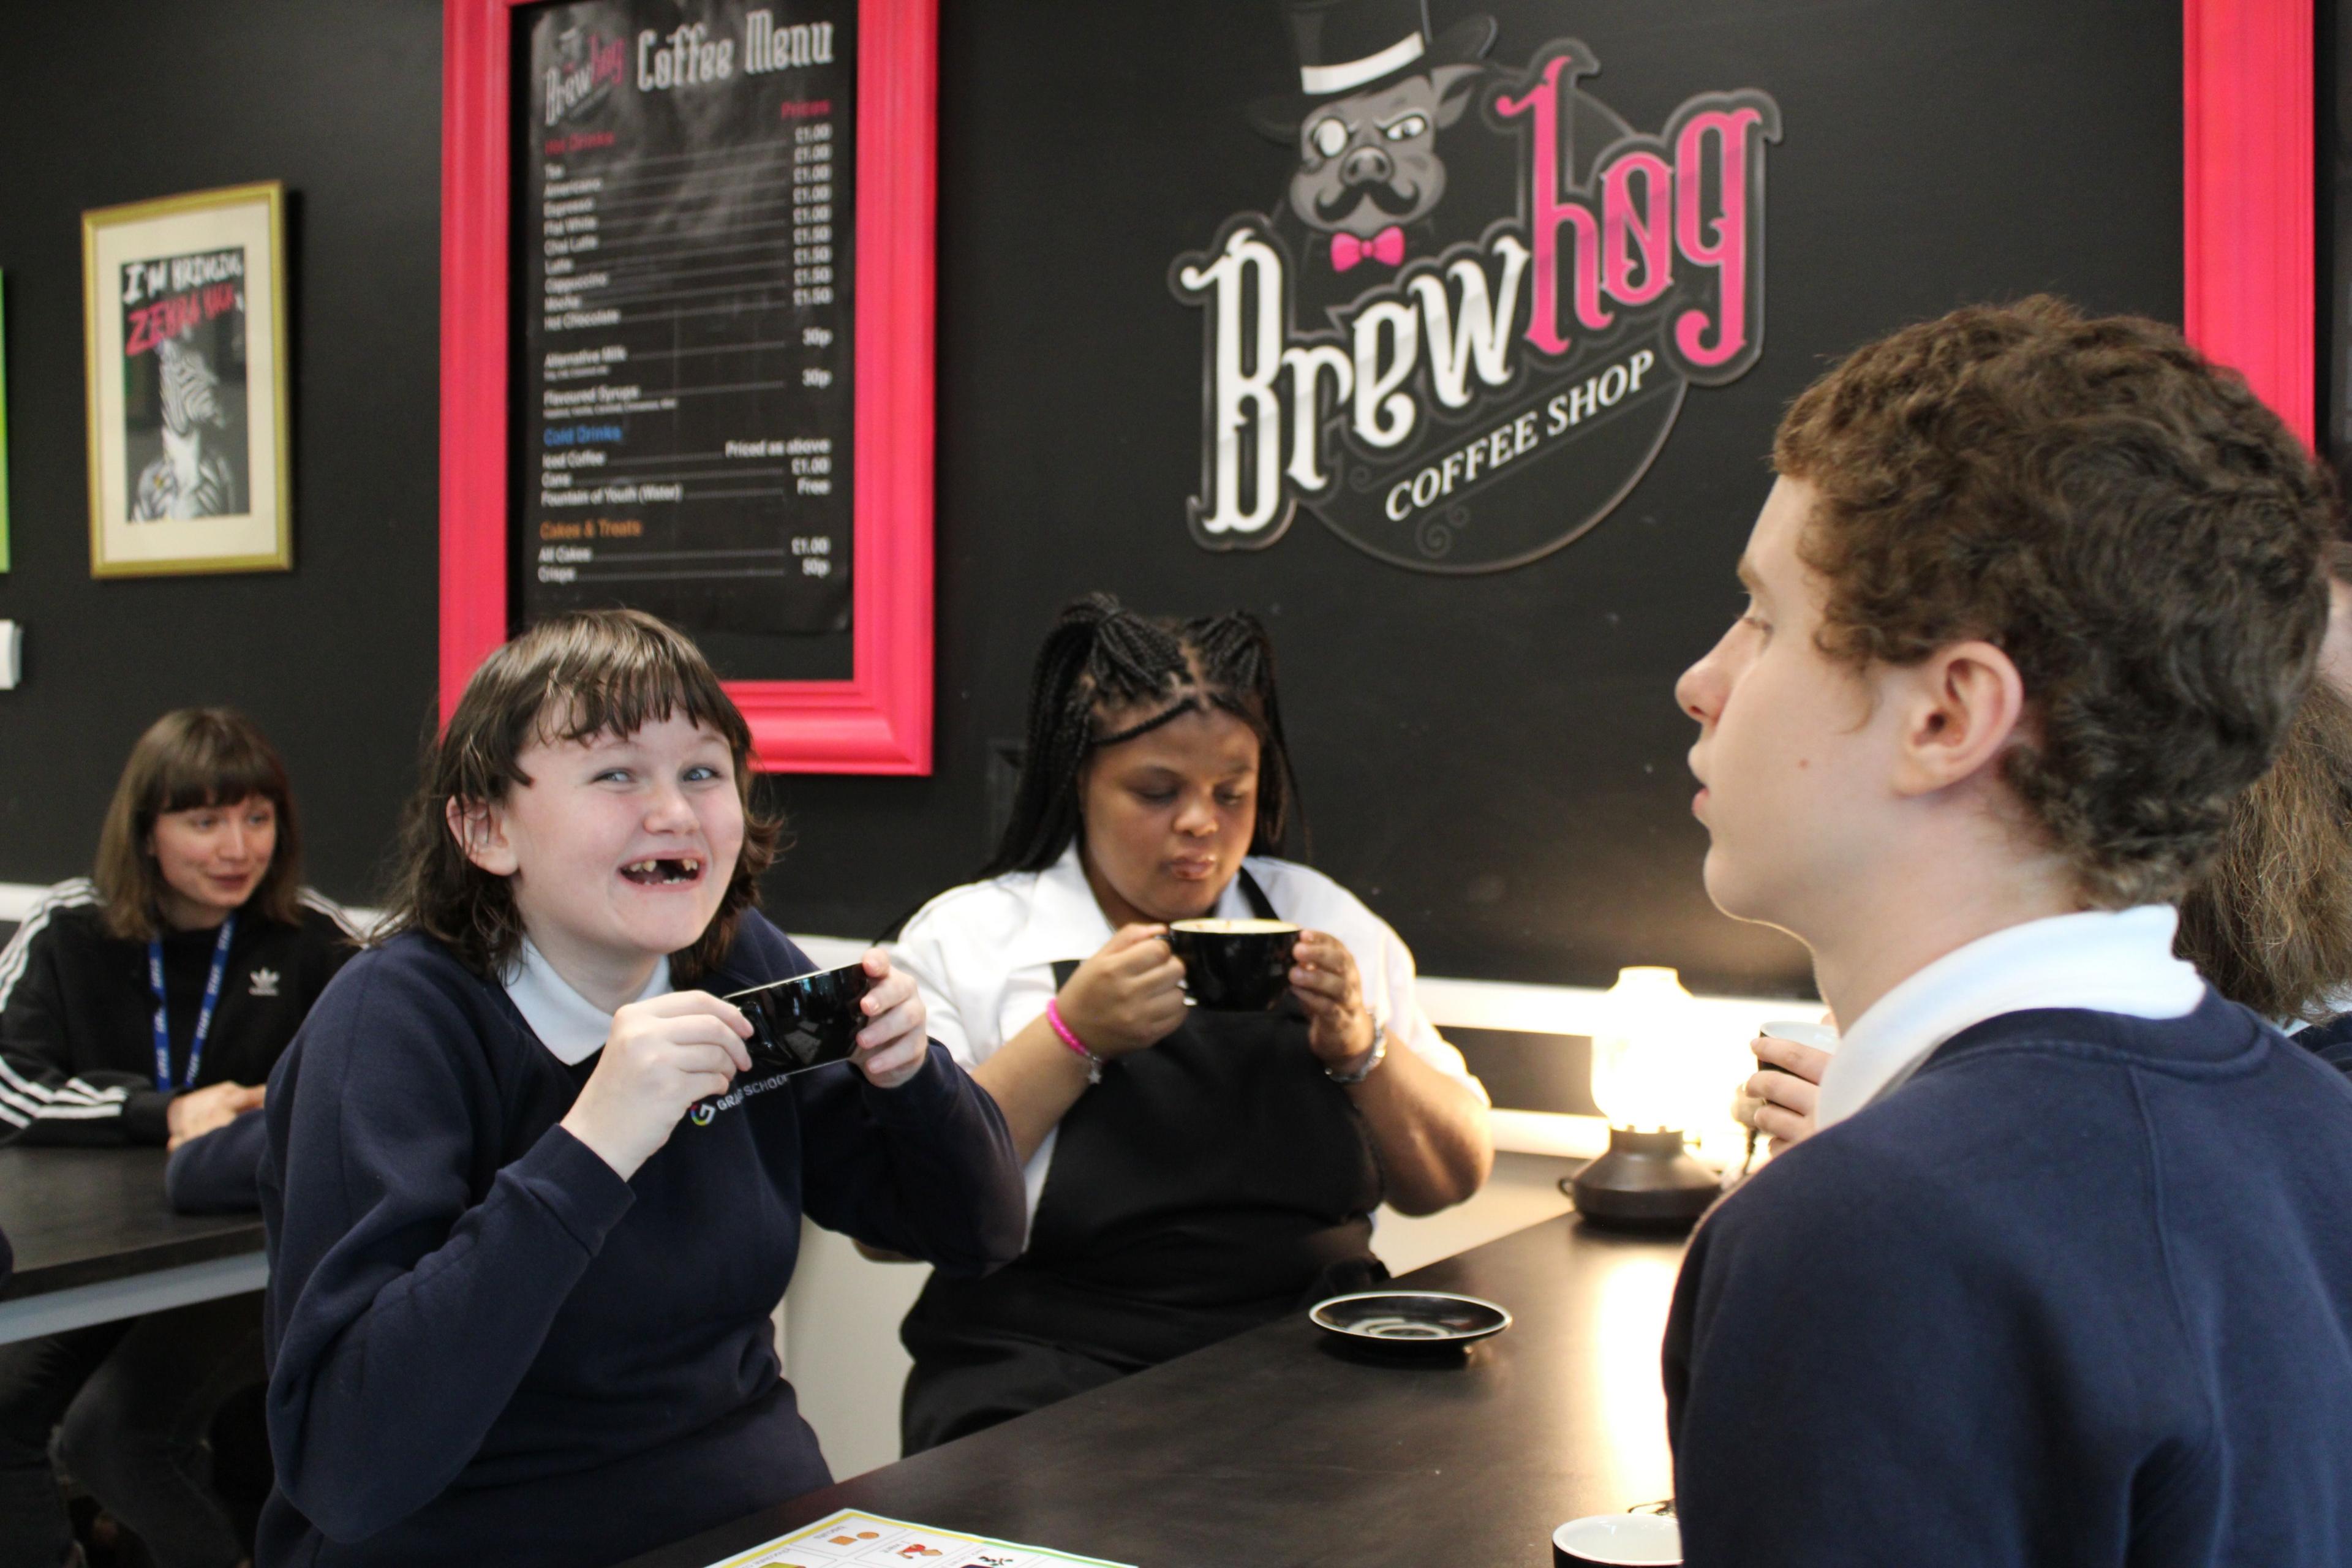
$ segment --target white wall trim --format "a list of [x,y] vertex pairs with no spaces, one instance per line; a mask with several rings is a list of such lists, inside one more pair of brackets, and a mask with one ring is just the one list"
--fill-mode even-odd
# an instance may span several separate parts
[[[1418,983],[1423,1005],[1438,1026],[1569,1035],[1592,1035],[1600,1026],[1604,989],[1424,976]],[[1818,1012],[1821,1002],[1795,997],[1764,998],[1704,994],[1696,999],[1708,1021],[1751,1036],[1756,1024],[1792,1012]],[[855,962],[869,944],[855,939],[797,933],[793,939],[820,965],[832,967]],[[47,887],[39,885],[0,882],[0,921],[22,921]],[[381,920],[381,910],[349,905],[346,911],[362,925]]]
[[[1571,1036],[1591,1035],[1601,1027],[1606,991],[1595,988],[1424,976],[1418,982],[1423,1007],[1440,1028],[1466,1028]],[[1597,1154],[1606,1144],[1606,1124],[1599,1118],[1520,1110],[1498,1110],[1493,1115],[1496,1146],[1506,1152],[1584,1157]],[[1765,1020],[1790,1015],[1817,1016],[1822,1005],[1813,1000],[1706,995],[1696,998],[1703,1017],[1727,1041],[1746,1042]],[[793,939],[820,966],[832,967],[855,962],[869,944],[854,939],[797,934]],[[0,921],[21,921],[47,888],[31,884],[0,883]],[[380,910],[352,906],[347,910],[357,922],[370,926],[382,918]]]

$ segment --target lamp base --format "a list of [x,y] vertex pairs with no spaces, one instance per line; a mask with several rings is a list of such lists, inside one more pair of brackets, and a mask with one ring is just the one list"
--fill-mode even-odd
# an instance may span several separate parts
[[1612,1127],[1609,1150],[1561,1184],[1583,1219],[1600,1227],[1674,1232],[1690,1227],[1721,1193],[1719,1178],[1685,1152],[1684,1134],[1680,1131],[1643,1131]]

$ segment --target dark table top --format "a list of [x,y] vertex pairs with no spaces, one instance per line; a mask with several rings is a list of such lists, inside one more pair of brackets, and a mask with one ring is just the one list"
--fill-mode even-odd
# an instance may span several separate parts
[[15,1274],[0,1289],[0,1300],[19,1299],[264,1249],[263,1228],[259,1215],[177,1215],[166,1203],[163,1180],[165,1152],[159,1148],[15,1148],[0,1149],[0,1226],[15,1251]]
[[1152,1568],[1396,1564],[1549,1568],[1550,1531],[1570,1517],[1623,1510],[1671,1493],[1657,1347],[1683,1244],[1590,1232],[1570,1215],[1539,1225],[1403,1277],[1400,1285],[1454,1290],[1500,1302],[1515,1315],[1514,1326],[1450,1364],[1369,1361],[1343,1352],[1301,1314],[940,1448],[869,1472],[635,1561],[629,1568],[698,1568],[844,1508]]

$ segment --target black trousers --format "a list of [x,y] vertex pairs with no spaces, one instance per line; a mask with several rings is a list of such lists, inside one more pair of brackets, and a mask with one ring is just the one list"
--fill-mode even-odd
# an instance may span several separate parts
[[244,1555],[227,1514],[210,1486],[204,1438],[214,1412],[232,1392],[261,1378],[261,1297],[256,1292],[0,1346],[0,1568],[54,1568],[70,1549],[70,1531],[49,1455],[52,1431],[58,1432],[58,1456],[77,1481],[145,1543],[160,1568],[230,1568]]

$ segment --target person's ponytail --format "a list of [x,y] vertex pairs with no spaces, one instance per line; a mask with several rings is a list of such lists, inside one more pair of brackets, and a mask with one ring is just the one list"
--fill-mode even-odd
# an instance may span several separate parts
[[1120,610],[1110,595],[1094,593],[1066,607],[1041,647],[1032,672],[1023,757],[1012,810],[983,876],[1045,868],[1058,857],[1076,830],[1078,812],[1077,778],[1087,745],[1092,709],[1084,688],[1101,626]]

